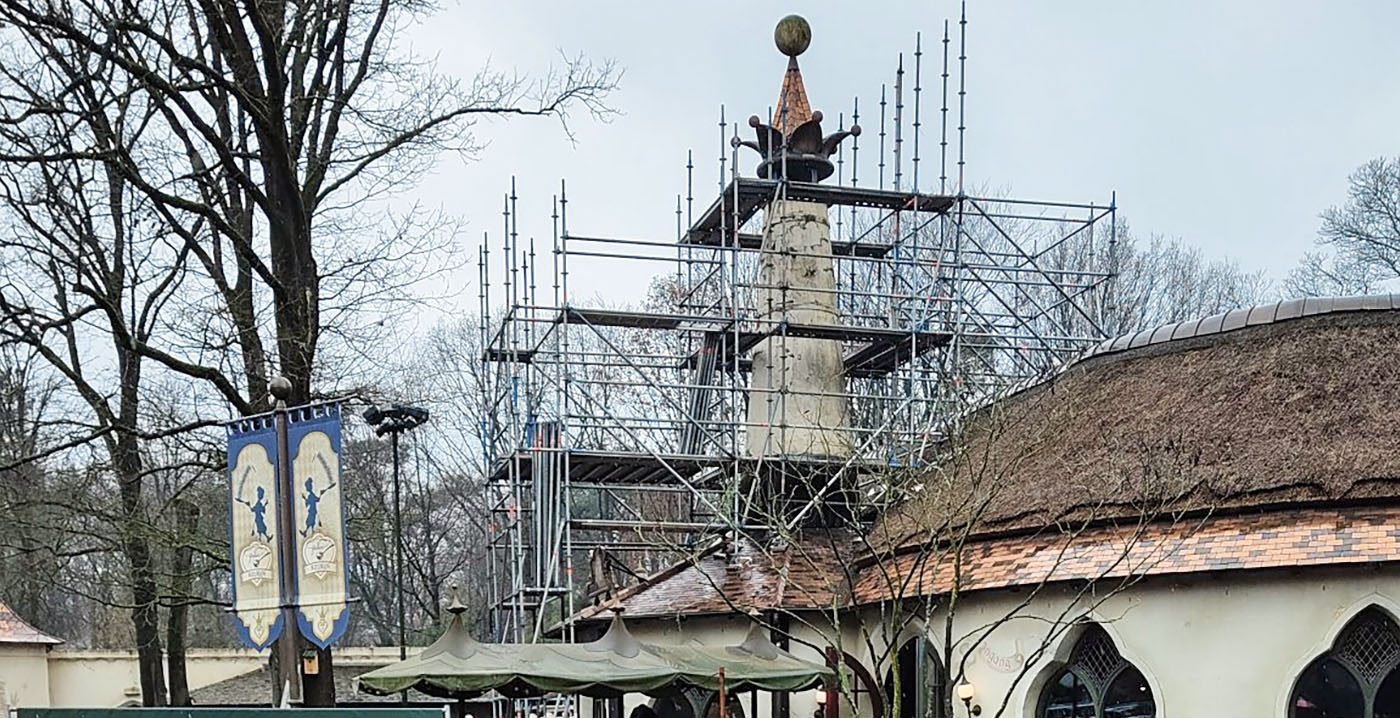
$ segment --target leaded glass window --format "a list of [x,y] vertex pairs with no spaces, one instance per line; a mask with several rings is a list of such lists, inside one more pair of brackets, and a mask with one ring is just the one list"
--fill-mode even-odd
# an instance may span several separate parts
[[1400,627],[1385,613],[1373,607],[1362,612],[1345,627],[1330,650],[1307,667],[1298,678],[1290,701],[1289,718],[1400,718]]
[[1105,631],[1097,625],[1090,625],[1075,644],[1068,664],[1061,668],[1043,690],[1036,718],[1156,718],[1155,702],[1151,690],[1143,674],[1123,657]]

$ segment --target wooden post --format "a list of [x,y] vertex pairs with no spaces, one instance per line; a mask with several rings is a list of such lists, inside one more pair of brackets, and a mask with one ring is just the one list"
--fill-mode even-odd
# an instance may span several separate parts
[[723,666],[720,666],[718,674],[718,697],[719,703],[718,718],[727,718],[727,698],[725,686],[725,671]]
[[823,718],[839,718],[839,693],[838,689],[840,678],[840,672],[842,668],[842,662],[836,648],[829,645],[826,650],[826,660],[828,667],[832,669],[836,675],[833,681],[825,687],[826,698]]

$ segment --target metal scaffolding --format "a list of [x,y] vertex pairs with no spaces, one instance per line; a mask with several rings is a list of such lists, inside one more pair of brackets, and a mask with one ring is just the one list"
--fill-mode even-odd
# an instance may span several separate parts
[[[835,173],[827,184],[741,174],[737,125],[721,117],[718,195],[697,214],[694,207],[694,161],[686,159],[685,194],[676,198],[677,236],[671,240],[620,238],[574,230],[564,183],[553,201],[549,247],[519,237],[514,186],[504,200],[502,233],[484,238],[479,257],[483,401],[490,411],[481,428],[492,505],[493,629],[498,640],[530,641],[614,582],[617,571],[645,573],[720,536],[756,536],[833,519],[863,521],[862,504],[873,498],[861,478],[894,467],[914,467],[959,417],[1014,388],[1043,377],[1104,338],[1115,252],[1115,204],[1044,202],[975,196],[964,191],[964,19],[959,24],[959,57],[951,68],[949,26],[944,25],[936,175],[931,181],[921,155],[924,52],[916,38],[910,92],[902,53],[890,94],[881,86],[878,127],[833,156]],[[839,344],[845,389],[830,396],[849,406],[842,428],[851,448],[840,455],[755,453],[754,440],[775,430],[812,428],[787,415],[755,417],[749,408],[754,350],[762,345],[784,359],[786,342],[817,340]],[[836,321],[813,324],[771,311],[772,297],[792,288],[762,280],[764,262],[780,261],[764,243],[766,215],[782,201],[826,204]],[[572,302],[569,273],[580,258],[609,263],[612,271],[656,274],[648,301],[631,308],[588,307]],[[858,99],[849,116],[851,126],[860,120]]]

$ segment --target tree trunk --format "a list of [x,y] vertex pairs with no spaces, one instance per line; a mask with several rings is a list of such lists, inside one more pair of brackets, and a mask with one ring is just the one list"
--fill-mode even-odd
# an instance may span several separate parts
[[[133,603],[132,616],[135,632],[143,706],[166,706],[166,688],[164,678],[163,653],[159,633],[158,594],[155,580],[149,543],[141,524],[140,508],[141,482],[139,458],[125,457],[120,461],[119,477],[123,525],[123,549],[129,564]],[[118,443],[132,444],[128,452],[135,454],[134,440],[124,436]]]
[[332,661],[332,651],[328,649],[321,649],[303,639],[304,650],[309,651],[314,650],[317,654],[319,672],[317,674],[303,675],[303,700],[305,706],[332,707],[336,706],[336,698],[334,680],[334,667]]
[[[270,230],[274,270],[287,293],[275,304],[278,353],[283,375],[293,384],[288,406],[297,406],[309,402],[311,397],[310,384],[318,332],[319,283],[311,250],[310,233],[301,211],[300,198],[292,186],[269,179],[268,186],[270,196],[282,188],[282,201],[296,209],[269,215],[277,218]],[[302,638],[302,653],[313,651],[317,653],[318,673],[303,675],[303,704],[308,707],[334,707],[336,700],[331,649],[321,649]]]
[[[269,180],[269,199],[284,205],[296,204],[279,212],[269,212],[272,269],[283,289],[274,300],[278,356],[282,374],[293,384],[291,406],[309,401],[316,346],[319,338],[319,280],[316,263],[312,255],[310,228],[302,211],[294,187],[279,187]],[[278,195],[283,194],[292,195],[286,198]]]
[[120,378],[117,429],[109,444],[120,492],[122,545],[129,565],[132,594],[132,615],[136,639],[142,699],[145,706],[164,706],[167,702],[162,646],[160,638],[159,597],[148,531],[142,509],[143,467],[138,438],[131,430],[137,426],[139,407],[140,360],[136,353],[118,339],[117,348]]
[[188,609],[193,583],[191,572],[194,538],[200,513],[198,505],[178,499],[175,507],[177,544],[172,561],[172,581],[171,592],[173,599],[167,622],[167,657],[170,706],[191,706],[185,660],[185,639],[188,622]]

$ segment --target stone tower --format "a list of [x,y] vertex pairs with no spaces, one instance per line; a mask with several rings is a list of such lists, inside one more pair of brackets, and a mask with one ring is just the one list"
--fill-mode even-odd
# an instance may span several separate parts
[[774,36],[779,49],[790,58],[771,125],[754,116],[748,121],[757,133],[756,141],[742,143],[763,155],[756,174],[781,183],[766,209],[756,295],[757,320],[761,328],[776,329],[775,335],[760,342],[752,352],[753,365],[748,404],[747,450],[751,457],[846,457],[852,452],[842,350],[839,340],[798,336],[802,328],[838,325],[837,298],[826,203],[789,200],[782,186],[790,182],[817,183],[834,173],[830,157],[844,137],[860,134],[859,126],[823,137],[821,127],[822,113],[811,110],[796,58],[810,43],[810,29],[804,19],[790,15],[780,22]]

